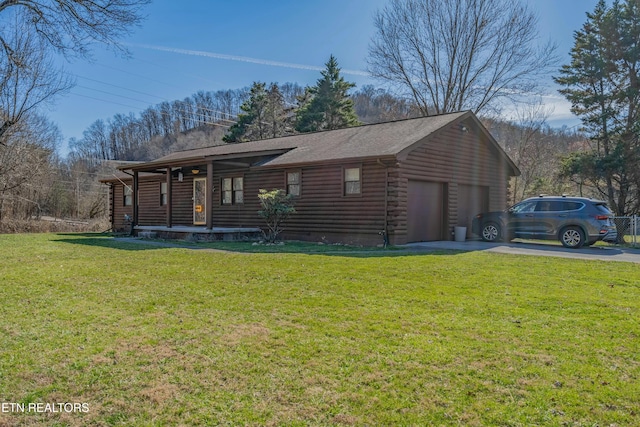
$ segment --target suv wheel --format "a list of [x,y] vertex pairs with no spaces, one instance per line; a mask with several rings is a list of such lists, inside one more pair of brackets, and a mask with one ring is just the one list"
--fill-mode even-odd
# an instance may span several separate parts
[[495,223],[488,223],[483,226],[481,234],[483,240],[489,242],[494,242],[498,240],[501,234],[501,229],[499,225]]
[[560,236],[560,240],[564,247],[575,249],[581,248],[585,242],[585,237],[584,233],[581,228],[573,226],[565,228],[561,231]]

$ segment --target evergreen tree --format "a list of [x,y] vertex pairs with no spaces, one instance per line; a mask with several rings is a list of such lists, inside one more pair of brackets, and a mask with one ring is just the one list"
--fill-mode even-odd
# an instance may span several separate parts
[[272,83],[266,92],[267,102],[265,114],[265,121],[268,127],[268,137],[274,138],[288,134],[292,132],[288,110],[285,106],[284,97],[277,84]]
[[231,126],[227,134],[223,137],[223,141],[228,143],[245,142],[254,139],[263,139],[266,132],[265,126],[263,121],[266,111],[267,98],[265,84],[261,82],[254,82],[250,90],[249,98],[242,104],[240,108],[244,113],[238,114],[238,122]]
[[223,137],[223,141],[230,143],[242,142],[272,138],[284,135],[290,131],[287,125],[287,112],[284,104],[284,100],[277,84],[273,83],[267,88],[265,83],[259,82],[254,82],[250,90],[249,99],[242,104],[240,108],[244,113],[239,114],[237,123],[231,126],[227,134]]
[[587,14],[587,21],[581,29],[575,33],[575,42],[571,52],[571,63],[562,67],[557,82],[566,87],[560,91],[572,104],[572,111],[580,117],[591,138],[592,146],[590,150],[573,154],[565,159],[563,171],[564,176],[578,177],[580,181],[593,185],[608,202],[618,215],[637,213],[640,209],[640,174],[638,166],[640,162],[640,3],[636,0],[615,1],[609,8],[605,0],[600,0],[592,14]]
[[322,78],[318,80],[315,86],[306,88],[305,94],[299,98],[300,107],[296,114],[296,131],[301,132],[310,132],[322,130],[329,130],[355,126],[360,124],[354,109],[354,103],[347,93],[349,89],[355,87],[354,83],[346,82],[341,75],[336,58],[332,55],[326,65],[326,69],[321,72]]

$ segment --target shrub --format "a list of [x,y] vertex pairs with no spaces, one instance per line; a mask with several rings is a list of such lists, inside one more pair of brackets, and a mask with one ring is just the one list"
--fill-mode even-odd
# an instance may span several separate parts
[[260,188],[258,197],[260,201],[262,209],[258,211],[259,216],[264,219],[267,225],[267,230],[263,232],[266,241],[271,243],[275,242],[280,233],[283,231],[283,223],[291,214],[295,212],[293,197],[292,195],[287,195],[285,191],[281,189],[275,189],[268,191]]

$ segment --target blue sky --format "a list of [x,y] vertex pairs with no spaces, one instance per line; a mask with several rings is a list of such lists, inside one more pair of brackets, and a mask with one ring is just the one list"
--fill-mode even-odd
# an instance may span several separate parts
[[[368,43],[373,33],[373,13],[386,4],[386,0],[241,0],[231,1],[197,0],[156,0],[144,10],[148,18],[124,40],[132,54],[129,59],[121,58],[100,47],[95,48],[93,62],[76,61],[64,65],[66,71],[75,76],[78,85],[45,113],[59,126],[64,138],[61,154],[66,154],[68,138],[80,138],[84,130],[97,119],[108,119],[117,113],[137,113],[164,100],[182,99],[200,90],[211,91],[249,86],[254,81],[277,82],[296,82],[302,85],[312,85],[319,77],[319,70],[332,54],[337,57],[346,79],[360,85],[377,83],[365,74]],[[541,36],[556,41],[563,64],[568,62],[568,54],[573,42],[573,32],[581,27],[586,18],[585,13],[593,10],[598,0],[526,0],[539,15]],[[555,126],[578,124],[578,120],[570,115],[567,104],[556,91],[544,100],[555,108],[549,123]]]

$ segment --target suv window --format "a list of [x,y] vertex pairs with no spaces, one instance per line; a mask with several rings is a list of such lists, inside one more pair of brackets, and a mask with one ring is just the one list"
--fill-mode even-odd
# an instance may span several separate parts
[[613,213],[608,207],[606,204],[596,204],[595,206],[598,211],[604,214],[612,216],[613,214]]
[[532,212],[534,211],[536,207],[537,201],[533,200],[535,201],[525,201],[521,203],[514,205],[510,210],[510,212],[515,213],[521,213]]
[[558,201],[543,200],[539,201],[537,206],[535,211],[542,212],[558,211],[562,210],[562,202]]
[[536,209],[537,212],[550,212],[569,211],[573,211],[581,209],[585,205],[580,202],[567,201],[553,200],[539,200]]
[[560,203],[562,204],[562,206],[561,210],[566,211],[579,210],[583,208],[584,204],[580,202],[564,201]]

